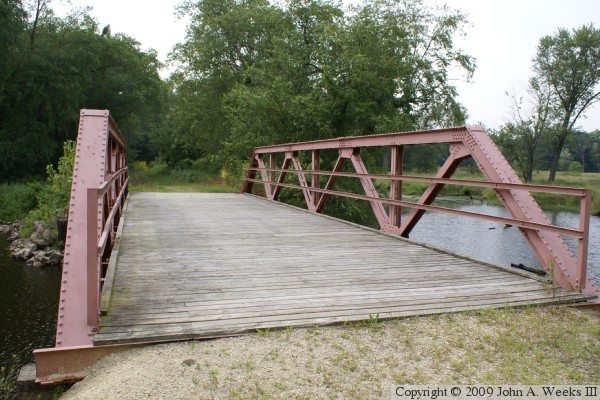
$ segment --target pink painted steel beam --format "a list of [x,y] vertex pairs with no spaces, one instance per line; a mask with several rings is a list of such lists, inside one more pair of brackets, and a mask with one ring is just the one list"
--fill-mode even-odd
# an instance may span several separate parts
[[[87,240],[88,235],[96,241],[99,237],[99,228],[88,230],[88,212],[87,189],[100,187],[105,182],[106,156],[105,148],[108,140],[108,111],[101,111],[83,110],[80,117],[79,132],[77,142],[68,220],[67,236],[65,244],[65,253],[63,265],[56,343],[56,347],[88,345],[92,343],[93,334],[88,328],[88,312],[87,303],[88,281],[88,268]],[[92,207],[93,214],[97,216],[101,211],[101,205],[97,200],[94,208]],[[93,263],[95,256],[91,255]]]
[[305,201],[309,210],[314,211],[315,209],[313,205],[312,195],[309,189],[308,183],[302,170],[302,167],[297,153],[289,154],[297,173],[298,180],[302,189],[303,194],[305,199]]
[[[330,175],[324,187],[325,191],[320,192],[316,191],[321,194],[317,203],[315,212],[322,212],[329,195],[329,194],[326,192],[332,188],[336,180],[336,175]],[[339,156],[333,168],[333,172],[340,172],[343,168],[347,159],[348,159],[348,154],[344,155],[344,154],[341,150]]]
[[[447,179],[451,177],[463,160],[470,157],[470,154],[463,144],[455,144],[451,146],[451,153],[449,157],[436,175],[436,179]],[[411,231],[421,218],[425,211],[421,209],[413,209],[410,213],[404,220],[399,229],[398,235],[408,238]],[[428,205],[432,204],[445,185],[444,183],[431,183],[429,186],[421,196],[417,203],[420,204]]]
[[[403,146],[391,146],[391,153],[390,160],[391,168],[390,175],[393,177],[397,177],[403,175],[403,158],[404,160],[403,151]],[[389,216],[390,223],[395,229],[400,228],[402,220],[401,214],[402,210],[400,206],[390,205]],[[390,179],[390,199],[397,200],[402,200],[402,194],[403,180]]]
[[[115,218],[120,211],[114,211],[114,207],[120,207],[127,193],[126,149],[120,132],[107,110],[81,110],[68,219],[68,224],[60,294],[56,340],[56,347],[81,346],[90,345],[97,330],[99,313],[98,302],[102,273],[101,266],[103,253],[107,243],[112,241],[113,235],[108,231],[114,229],[114,221],[107,221],[108,218]],[[123,167],[120,171],[115,171],[119,165]]]
[[[585,265],[580,264],[561,237],[557,234],[542,231],[520,230],[522,234],[529,243],[547,271],[552,274],[554,281],[561,287],[574,289],[578,291],[589,285],[591,290],[597,291],[591,281],[584,279]],[[483,129],[474,127],[469,129],[463,135],[463,139],[487,180],[514,183],[521,183],[519,178],[493,142]],[[539,206],[528,191],[515,189],[509,190],[500,189],[496,191],[500,199],[513,217],[539,223],[549,223],[548,219]],[[581,217],[589,222],[589,214]],[[584,244],[581,249],[587,254],[587,249]],[[586,214],[586,210],[580,210],[581,213]]]
[[[440,212],[454,215],[481,219],[504,224],[508,224],[525,229],[538,230],[544,230],[559,234],[582,238],[583,234],[579,230],[561,227],[549,224],[545,224],[525,221],[508,217],[500,217],[492,215],[463,211],[456,209],[424,204],[410,202],[403,200],[396,200],[381,198],[378,200],[385,204],[394,205],[426,211]],[[368,201],[371,200],[370,196],[338,191],[321,189],[315,189],[315,191],[325,194],[351,198]],[[302,187],[296,184],[282,183],[277,185],[288,188],[299,189]],[[254,179],[255,184],[261,182],[258,180]]]
[[271,184],[269,183],[271,178],[273,177],[267,176],[267,175],[265,164],[262,155],[257,155],[256,157],[256,161],[258,164],[259,168],[261,168],[261,175],[265,190],[267,198],[272,200],[273,198],[273,188]]
[[[369,201],[374,214],[382,230],[387,231],[394,231],[390,224],[388,215],[381,201],[378,201],[379,195],[371,179],[363,176],[359,178],[364,191],[367,196],[370,200]],[[355,149],[351,154],[350,159],[355,169],[358,174],[364,174],[368,173],[367,169],[360,155],[359,151]]]
[[[582,197],[585,197],[587,189],[529,184],[508,183],[471,180],[428,177],[405,175],[377,174],[370,173],[364,174],[358,174],[354,172],[333,172],[318,169],[320,170],[304,170],[305,173],[317,173],[324,176],[349,177],[366,177],[374,179],[397,181],[409,181],[429,183],[438,183],[448,185],[470,186],[497,189],[519,189],[543,193],[570,195]],[[277,168],[265,168],[265,171],[293,173],[296,170],[285,170]],[[251,167],[250,170],[259,171],[263,169],[256,167]]]
[[253,149],[256,154],[275,153],[290,151],[302,151],[323,150],[353,148],[366,147],[379,147],[397,145],[420,144],[441,144],[455,142],[455,134],[465,132],[467,127],[460,127],[458,128],[440,129],[436,130],[385,134],[378,135],[356,136],[322,140],[257,147]]
[[[312,169],[311,174],[311,189],[320,189],[320,175],[317,173],[320,169],[320,154],[319,150],[313,150],[311,156],[311,165]],[[316,192],[317,191],[312,191],[311,196],[312,194],[312,209],[316,212],[319,203],[320,193]]]

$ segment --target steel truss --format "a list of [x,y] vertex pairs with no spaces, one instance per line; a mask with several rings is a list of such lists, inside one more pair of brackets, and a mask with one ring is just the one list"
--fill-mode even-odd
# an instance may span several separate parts
[[[260,147],[254,149],[242,191],[253,194],[255,184],[261,185],[268,200],[278,201],[282,187],[301,189],[308,211],[321,213],[329,196],[335,195],[368,201],[382,231],[407,238],[426,211],[440,212],[483,219],[513,225],[517,227],[557,286],[590,294],[598,294],[598,290],[586,276],[587,255],[591,201],[591,190],[523,184],[486,132],[480,127],[462,127],[449,129],[351,137]],[[474,213],[432,205],[444,186],[448,184],[492,188],[509,213],[510,218]],[[450,154],[433,179],[403,175],[403,151],[405,145],[419,145],[424,144],[449,144]],[[553,226],[529,192],[538,192],[576,196],[580,197],[580,223],[577,229]],[[370,174],[361,157],[361,149],[387,146],[390,150],[390,172],[386,174]],[[474,160],[487,181],[478,181],[450,179],[462,161],[470,158]],[[402,181],[417,181],[430,183],[416,203],[402,200]],[[360,181],[364,194],[351,193],[332,190],[337,177],[352,177]],[[331,171],[321,170],[321,151],[338,150],[338,156]],[[386,179],[390,181],[390,192],[388,197],[382,197],[376,189],[372,179]],[[574,236],[579,241],[576,255],[569,249],[560,235]],[[311,152],[310,169],[303,169],[300,156],[305,152]],[[286,177],[289,173],[297,176],[298,184],[287,182]],[[401,217],[401,207],[407,207],[412,210],[405,218]],[[343,172],[346,164],[353,166],[355,172]],[[283,157],[282,167],[277,167],[277,159]],[[327,176],[325,185],[321,186],[321,176]]]

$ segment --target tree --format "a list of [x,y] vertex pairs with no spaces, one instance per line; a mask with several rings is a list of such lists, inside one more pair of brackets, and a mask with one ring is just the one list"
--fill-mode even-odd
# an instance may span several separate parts
[[530,79],[526,98],[511,95],[512,105],[512,120],[499,129],[501,133],[518,142],[513,151],[516,160],[522,171],[523,177],[526,182],[531,182],[536,159],[536,151],[542,138],[550,133],[557,116],[556,101],[551,88],[535,77]]
[[473,59],[453,47],[452,38],[465,22],[464,15],[446,8],[431,10],[421,1],[395,0],[372,0],[350,10],[343,10],[337,2],[318,0],[290,0],[284,3],[270,3],[264,0],[203,0],[188,4],[184,10],[193,16],[187,39],[173,54],[180,68],[173,78],[175,97],[168,119],[178,128],[170,140],[162,138],[185,152],[170,152],[176,161],[177,155],[208,157],[238,175],[253,146],[281,142],[319,139],[345,135],[357,135],[394,130],[406,130],[464,123],[465,112],[456,99],[456,90],[447,77],[449,67],[456,64],[470,75],[474,68]]
[[56,163],[63,144],[67,139],[75,139],[80,108],[109,109],[118,122],[127,139],[132,155],[153,159],[149,138],[162,128],[166,87],[158,75],[159,64],[153,51],[143,52],[136,41],[124,35],[111,36],[108,29],[104,35],[99,34],[98,25],[85,10],[77,10],[63,19],[56,17],[47,6],[49,1],[36,0],[31,2],[29,17],[20,1],[0,2],[0,76],[0,181],[15,180],[42,175],[46,165]]
[[557,97],[561,108],[561,120],[556,138],[549,178],[550,183],[554,181],[559,162],[560,156],[567,138],[573,130],[578,119],[600,99],[600,91],[596,88],[600,80],[600,32],[591,24],[572,31],[562,28],[553,36],[546,36],[541,38],[534,61],[534,70],[539,78],[550,86]]

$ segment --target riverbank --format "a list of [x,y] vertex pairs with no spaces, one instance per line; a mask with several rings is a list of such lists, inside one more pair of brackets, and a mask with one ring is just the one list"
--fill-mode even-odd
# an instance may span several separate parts
[[60,399],[129,399],[133,398],[166,399],[210,398],[215,399],[307,399],[340,398],[378,399],[386,397],[394,384],[599,384],[600,378],[600,325],[598,316],[567,307],[536,307],[521,309],[505,309],[410,318],[384,322],[372,319],[364,324],[264,332],[237,338],[164,344],[128,350],[107,356],[89,369],[89,376],[69,389]]
[[62,250],[52,247],[57,244],[57,234],[50,229],[41,221],[34,221],[34,229],[30,236],[22,238],[20,235],[21,231],[21,223],[0,224],[0,235],[4,235],[10,244],[9,249],[10,259],[17,261],[23,261],[26,265],[31,267],[56,266],[61,264],[64,256]]
[[[550,185],[547,180],[548,176],[548,171],[534,171],[532,184],[554,186],[585,188],[592,190],[591,214],[600,216],[600,173],[558,172],[556,181]],[[533,196],[544,211],[562,211],[579,212],[580,200],[579,196],[567,196],[532,192]],[[440,194],[444,196],[466,196],[470,198],[478,199],[496,205],[502,205],[493,189],[456,185],[446,185]],[[420,195],[427,187],[428,183],[406,181],[403,185],[403,194],[408,195]],[[480,172],[463,168],[458,170],[451,179],[480,180],[485,180]],[[379,192],[386,194],[389,190],[389,183],[381,181],[386,187],[378,187]],[[432,174],[405,172],[406,175],[417,176],[428,176]]]

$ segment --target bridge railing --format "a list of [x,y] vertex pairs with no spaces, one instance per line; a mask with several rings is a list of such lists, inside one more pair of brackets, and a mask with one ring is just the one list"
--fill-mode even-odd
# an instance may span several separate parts
[[[261,185],[267,198],[277,201],[283,187],[301,190],[308,210],[321,213],[328,198],[333,195],[362,200],[369,202],[381,231],[407,238],[425,211],[431,211],[476,218],[512,225],[518,228],[556,284],[562,287],[594,294],[599,292],[586,276],[591,200],[591,190],[585,189],[523,184],[487,134],[480,128],[463,127],[442,130],[353,137],[254,148],[245,179],[243,192],[253,193],[255,183]],[[511,217],[502,217],[437,206],[432,203],[445,185],[458,185],[494,189]],[[445,143],[450,145],[450,155],[435,177],[422,177],[403,175],[403,145]],[[579,225],[576,229],[552,225],[529,192],[538,192],[579,197],[580,209]],[[370,174],[361,157],[361,150],[373,147],[388,147],[390,151],[390,174]],[[475,160],[487,181],[449,179],[462,161],[469,158]],[[402,189],[404,181],[428,183],[428,187],[416,202],[403,200]],[[333,190],[336,178],[354,178],[360,181],[364,194]],[[337,150],[338,156],[331,171],[321,169],[321,151]],[[388,197],[383,197],[376,189],[373,179],[389,181],[390,191]],[[578,243],[576,255],[570,250],[560,235],[575,237]],[[301,162],[302,155],[306,159],[310,156],[310,168],[304,169]],[[286,175],[296,175],[297,183],[286,181]],[[407,216],[401,217],[402,206],[411,209]],[[351,164],[356,172],[344,171],[345,164]],[[326,177],[322,183],[321,177]]]
[[81,110],[76,150],[63,269],[56,340],[56,347],[82,346],[90,345],[98,329],[100,310],[100,297],[104,278],[106,274],[109,259],[128,190],[127,148],[121,132],[107,110]]

